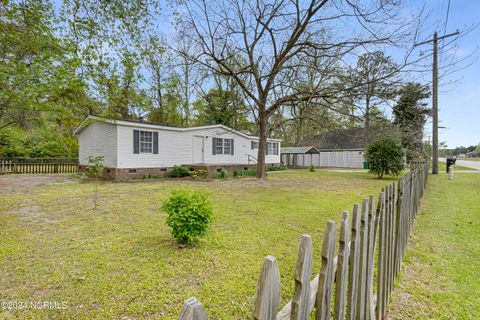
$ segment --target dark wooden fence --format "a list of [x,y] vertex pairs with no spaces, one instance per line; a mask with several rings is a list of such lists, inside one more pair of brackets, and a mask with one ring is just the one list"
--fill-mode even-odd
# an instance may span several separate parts
[[57,158],[51,158],[47,159],[43,158],[0,158],[0,174],[12,173],[18,174],[18,173],[41,174],[68,173],[78,173],[78,159],[67,158],[63,159]]
[[[342,215],[338,240],[336,236],[337,229],[335,221],[328,221],[324,234],[320,269],[315,278],[311,279],[313,271],[312,238],[307,234],[302,235],[294,277],[295,289],[293,299],[280,310],[280,274],[276,259],[272,256],[266,257],[259,278],[253,305],[253,318],[259,320],[276,320],[285,319],[308,320],[315,308],[315,320],[333,319],[384,319],[394,283],[399,271],[411,230],[428,178],[428,164],[420,161],[410,163],[411,171],[399,179],[398,183],[393,182],[381,190],[378,200],[372,195],[358,204],[354,204],[352,215],[345,210]],[[190,298],[183,306],[178,319],[185,320],[207,320],[207,313],[200,302],[194,298]],[[338,253],[334,254],[337,247]]]

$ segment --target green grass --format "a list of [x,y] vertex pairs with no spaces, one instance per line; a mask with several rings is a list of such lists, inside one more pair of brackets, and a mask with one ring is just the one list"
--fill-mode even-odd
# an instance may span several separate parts
[[[193,295],[203,303],[211,319],[249,319],[258,276],[265,256],[272,254],[278,259],[282,280],[282,305],[291,299],[294,287],[293,276],[300,235],[310,233],[314,241],[315,271],[319,268],[322,233],[328,219],[340,221],[340,212],[346,209],[350,210],[354,203],[371,194],[375,195],[390,181],[376,179],[365,173],[341,173],[319,170],[313,174],[304,169],[272,173],[267,183],[261,183],[252,178],[217,180],[208,182],[190,181],[148,181],[124,183],[105,182],[99,186],[99,207],[93,210],[92,184],[52,184],[33,188],[30,193],[0,194],[0,301],[40,301],[67,302],[67,308],[63,310],[12,310],[1,314],[8,318],[69,318],[73,319],[114,318],[152,318],[175,319],[184,301]],[[160,209],[162,201],[171,190],[180,187],[205,190],[210,193],[214,205],[214,223],[207,237],[195,248],[178,249],[165,224],[165,215]]]
[[[454,173],[457,170],[472,170],[476,171],[477,169],[469,167],[467,167],[459,165],[454,165]],[[439,172],[446,172],[446,163],[441,161],[438,162],[439,168]]]
[[431,177],[421,210],[416,220],[402,269],[401,278],[394,291],[390,314],[391,319],[480,319],[480,191],[480,175],[475,173],[457,173],[453,181],[448,181],[446,174]]

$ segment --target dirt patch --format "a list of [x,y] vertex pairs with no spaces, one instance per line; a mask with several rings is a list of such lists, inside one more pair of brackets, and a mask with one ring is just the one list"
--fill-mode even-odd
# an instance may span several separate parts
[[35,175],[20,174],[16,175],[0,175],[0,194],[19,193],[24,193],[28,192],[33,188],[41,185],[48,184],[68,184],[77,183],[77,182],[72,175]]
[[55,222],[59,221],[54,214],[45,212],[42,207],[38,206],[27,206],[16,209],[4,211],[0,211],[0,215],[19,215],[21,220],[26,225],[32,225],[40,223],[48,223]]

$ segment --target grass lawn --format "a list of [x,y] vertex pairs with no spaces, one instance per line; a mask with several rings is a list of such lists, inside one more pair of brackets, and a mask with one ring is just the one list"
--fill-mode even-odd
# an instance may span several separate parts
[[[354,203],[371,194],[377,196],[381,188],[391,181],[377,179],[365,173],[342,173],[319,170],[313,173],[303,170],[272,173],[268,182],[260,183],[250,178],[206,182],[184,181],[146,181],[126,183],[105,182],[99,188],[99,207],[93,211],[92,183],[52,184],[33,187],[27,192],[0,193],[0,301],[37,301],[66,302],[66,309],[42,310],[33,309],[4,311],[1,315],[7,318],[62,318],[78,319],[111,318],[120,319],[143,318],[175,319],[184,301],[194,295],[204,304],[211,319],[234,319],[249,318],[257,280],[265,256],[271,254],[278,259],[282,280],[282,304],[291,299],[294,287],[293,276],[300,235],[305,232],[311,234],[314,240],[315,271],[319,266],[322,234],[327,220],[340,221],[340,210],[351,209]],[[160,211],[161,201],[173,189],[179,187],[208,190],[213,201],[215,221],[207,237],[195,248],[178,249],[165,224],[165,214]],[[473,222],[468,228],[478,227],[478,219]],[[462,181],[459,173],[452,185]],[[478,248],[478,242],[467,246],[472,249]]]
[[416,219],[413,231],[406,253],[404,264],[402,268],[400,280],[395,288],[389,314],[391,319],[480,319],[480,174],[474,173],[457,173],[453,181],[448,181],[445,173],[430,178],[428,189],[420,212]]
[[[460,165],[455,165],[457,164],[453,165],[454,169],[454,173],[457,170],[474,170],[476,171],[477,169],[469,167],[462,166]],[[446,163],[441,161],[439,161],[438,164],[439,168],[439,172],[446,172]]]

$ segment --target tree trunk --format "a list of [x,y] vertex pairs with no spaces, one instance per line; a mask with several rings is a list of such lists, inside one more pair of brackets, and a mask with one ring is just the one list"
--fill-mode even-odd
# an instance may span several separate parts
[[259,110],[259,141],[257,161],[257,178],[262,180],[266,180],[265,163],[265,159],[267,142],[268,120],[268,113],[264,110]]

